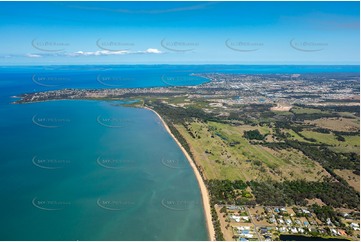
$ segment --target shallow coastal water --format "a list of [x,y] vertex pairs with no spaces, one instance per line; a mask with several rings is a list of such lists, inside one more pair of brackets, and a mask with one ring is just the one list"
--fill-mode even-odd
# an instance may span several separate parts
[[57,101],[22,105],[14,105],[1,109],[0,128],[2,132],[1,147],[2,153],[0,190],[3,192],[0,209],[2,215],[1,224],[1,239],[6,240],[207,240],[207,233],[199,188],[193,172],[183,154],[164,128],[154,113],[148,110],[116,106],[111,102],[79,101]]

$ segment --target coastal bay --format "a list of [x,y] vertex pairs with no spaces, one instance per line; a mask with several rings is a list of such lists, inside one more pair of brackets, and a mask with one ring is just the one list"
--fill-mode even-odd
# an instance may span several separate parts
[[[0,126],[3,136],[1,141],[3,162],[1,163],[2,177],[1,189],[2,193],[1,212],[7,219],[0,222],[3,229],[2,238],[6,240],[149,240],[207,240],[208,236],[202,200],[197,180],[186,158],[154,113],[141,109],[121,107],[115,102],[89,101],[57,101],[20,105],[3,106],[0,111],[2,115]],[[21,233],[14,233],[21,226]],[[182,165],[173,167],[174,162]]]

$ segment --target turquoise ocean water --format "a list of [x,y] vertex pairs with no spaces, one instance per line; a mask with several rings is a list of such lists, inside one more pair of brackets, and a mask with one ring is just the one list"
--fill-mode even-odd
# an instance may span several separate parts
[[27,92],[66,88],[115,88],[165,86],[171,81],[175,85],[193,85],[201,83],[207,80],[192,76],[191,73],[225,72],[230,73],[247,73],[354,72],[358,72],[360,67],[295,67],[253,66],[249,67],[235,66],[129,66],[122,67],[101,66],[55,67],[0,67],[0,152],[1,156],[0,169],[0,240],[207,240],[207,233],[199,188],[192,170],[178,146],[166,131],[155,114],[148,110],[122,107],[119,102],[90,101],[56,101],[19,105],[13,105],[11,96]]
[[8,106],[8,110],[2,109],[2,114],[7,113],[6,119],[12,122],[1,122],[1,177],[0,188],[2,195],[0,210],[1,214],[1,240],[190,240],[207,240],[206,229],[199,188],[193,172],[182,153],[174,141],[166,132],[154,113],[148,110],[118,107],[112,103],[89,101],[56,101],[52,102]]

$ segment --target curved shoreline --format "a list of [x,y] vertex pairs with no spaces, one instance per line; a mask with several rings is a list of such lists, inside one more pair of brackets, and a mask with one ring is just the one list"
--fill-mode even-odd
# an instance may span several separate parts
[[210,202],[208,191],[205,184],[203,179],[198,170],[194,162],[188,153],[181,144],[176,138],[171,131],[166,123],[160,115],[154,110],[150,108],[143,106],[142,107],[155,113],[161,121],[163,125],[166,130],[171,136],[175,141],[182,151],[186,157],[193,170],[197,180],[201,193],[203,203],[204,213],[206,221],[207,228],[209,240],[211,241],[215,241],[215,232],[212,220]]

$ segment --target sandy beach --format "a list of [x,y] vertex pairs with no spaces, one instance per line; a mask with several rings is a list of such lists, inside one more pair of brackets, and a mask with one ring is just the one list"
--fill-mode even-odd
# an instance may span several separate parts
[[159,118],[163,124],[166,130],[176,142],[181,149],[184,154],[189,162],[194,172],[199,185],[202,197],[203,205],[207,227],[209,240],[214,241],[215,241],[215,233],[214,226],[213,226],[211,214],[209,194],[205,184],[195,164],[195,163],[187,152],[181,144],[175,137],[170,130],[168,126],[160,115],[155,111],[154,110],[147,107],[143,107],[155,113]]

